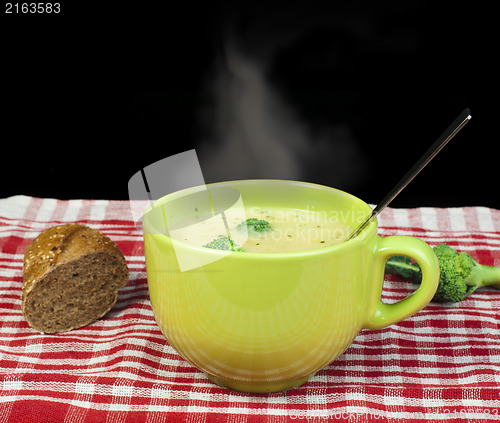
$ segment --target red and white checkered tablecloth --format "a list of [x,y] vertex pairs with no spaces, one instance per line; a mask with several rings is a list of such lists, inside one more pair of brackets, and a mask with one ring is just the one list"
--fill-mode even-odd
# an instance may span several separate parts
[[[123,423],[128,422],[222,422],[349,421],[356,422],[377,421],[484,422],[500,419],[500,291],[490,288],[482,289],[460,303],[451,305],[432,303],[414,316],[384,329],[375,331],[363,330],[344,354],[301,387],[283,393],[249,394],[235,392],[218,387],[178,355],[163,337],[155,322],[149,301],[141,232],[135,227],[126,201],[89,200],[59,200],[16,196],[0,200],[0,423],[71,422]],[[64,222],[79,222],[100,230],[115,241],[124,254],[130,270],[130,283],[120,291],[117,304],[106,317],[84,328],[61,334],[41,335],[28,326],[21,313],[22,261],[27,244],[45,228]],[[386,209],[379,218],[381,235],[411,235],[422,239],[432,246],[445,241],[456,249],[468,252],[482,264],[500,265],[500,211],[482,207],[446,208]],[[388,302],[404,298],[415,286],[392,275],[385,278],[384,299]]]

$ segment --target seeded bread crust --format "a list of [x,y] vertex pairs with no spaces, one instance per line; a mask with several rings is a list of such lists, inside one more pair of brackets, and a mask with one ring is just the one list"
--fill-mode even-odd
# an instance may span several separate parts
[[104,316],[116,303],[119,289],[128,283],[129,273],[123,254],[113,241],[98,231],[84,225],[76,224],[66,224],[52,227],[41,233],[26,249],[23,266],[23,282],[22,311],[29,325],[39,332],[49,333],[64,332],[85,326]]

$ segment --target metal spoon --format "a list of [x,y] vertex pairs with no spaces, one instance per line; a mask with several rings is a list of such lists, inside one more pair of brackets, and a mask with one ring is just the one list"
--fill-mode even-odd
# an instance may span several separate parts
[[393,188],[381,201],[373,210],[369,217],[362,223],[357,228],[350,236],[348,241],[356,236],[367,226],[369,222],[377,216],[414,178],[442,149],[465,125],[471,118],[470,110],[467,107],[452,123],[443,133],[429,148],[423,155]]

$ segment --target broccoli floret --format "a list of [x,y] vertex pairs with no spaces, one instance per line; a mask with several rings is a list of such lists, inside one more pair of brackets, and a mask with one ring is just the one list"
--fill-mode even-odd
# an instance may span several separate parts
[[477,264],[468,253],[463,252],[459,253],[455,250],[445,244],[440,244],[434,248],[440,265],[440,278],[438,288],[433,300],[440,302],[458,302],[465,298],[468,294],[468,287],[466,280],[474,267]]
[[243,252],[243,249],[233,241],[233,240],[226,236],[219,236],[219,237],[210,242],[203,246],[204,247],[213,249],[230,251]]
[[268,231],[270,231],[272,228],[269,222],[255,218],[249,218],[237,225],[237,229],[240,230],[244,230],[246,226],[248,232],[251,233],[260,233]]
[[[500,267],[482,265],[478,263],[466,252],[458,252],[452,248],[445,244],[440,244],[433,248],[437,256],[440,268],[440,277],[438,287],[432,301],[441,302],[458,302],[469,296],[477,289],[483,286],[490,286],[500,289]],[[386,266],[386,270],[390,273],[396,273],[404,277],[411,276],[414,282],[421,283],[421,274],[420,269],[417,264],[411,264],[409,258],[397,259],[392,257]],[[414,266],[410,270],[407,266]]]

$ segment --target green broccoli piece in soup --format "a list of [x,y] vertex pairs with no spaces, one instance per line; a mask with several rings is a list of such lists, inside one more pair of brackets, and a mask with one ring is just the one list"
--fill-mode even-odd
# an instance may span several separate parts
[[255,218],[249,218],[237,225],[237,230],[243,230],[247,228],[248,233],[259,233],[266,232],[272,230],[272,228],[269,222]]
[[233,241],[233,240],[226,236],[219,236],[219,237],[210,242],[202,247],[220,250],[232,251],[239,252],[243,252],[243,249]]
[[[441,302],[459,302],[467,297],[480,287],[489,286],[500,289],[500,267],[482,265],[477,262],[466,252],[458,252],[452,248],[445,244],[440,244],[433,248],[438,258],[440,269],[440,277],[438,287],[432,301]],[[389,259],[386,265],[386,270],[390,273],[395,273],[408,278],[408,268],[409,258],[403,260],[395,257]],[[420,269],[412,268],[410,275],[415,283],[421,283],[421,274]],[[411,265],[418,267],[416,263]]]

